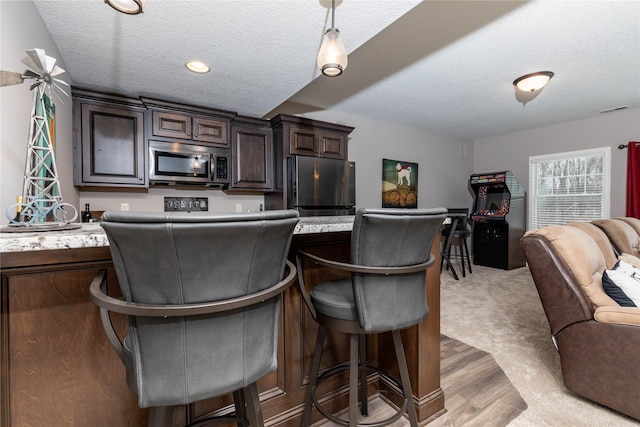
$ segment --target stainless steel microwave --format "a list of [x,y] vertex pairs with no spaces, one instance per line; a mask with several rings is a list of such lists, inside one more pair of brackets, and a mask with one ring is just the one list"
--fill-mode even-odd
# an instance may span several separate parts
[[199,185],[207,187],[227,187],[230,182],[230,158],[228,149],[214,147],[202,145],[195,145],[177,142],[169,142],[149,140],[149,182],[153,185]]

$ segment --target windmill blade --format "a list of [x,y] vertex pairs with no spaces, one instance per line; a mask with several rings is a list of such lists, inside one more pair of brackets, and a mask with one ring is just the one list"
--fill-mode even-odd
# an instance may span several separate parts
[[64,85],[68,87],[70,87],[70,85],[65,81],[61,79],[55,78],[51,79],[56,83],[59,83]]
[[42,74],[47,70],[45,69],[46,63],[46,55],[44,49],[34,48],[26,51],[27,55],[22,61],[23,63],[31,68],[38,73]]
[[45,55],[45,71],[51,73],[54,69],[56,66],[56,59],[50,56]]
[[1,87],[23,83],[24,79],[20,73],[11,72],[0,70],[0,87]]
[[65,72],[65,70],[60,67],[56,65],[51,69],[50,74],[53,78],[54,77]]
[[26,70],[22,75],[23,79],[36,79],[40,77],[40,74],[38,74],[31,70]]
[[60,86],[56,83],[59,82],[63,82],[68,86],[70,86],[64,82],[59,80],[56,82],[55,81],[53,85],[54,87],[54,91],[60,100],[64,103],[63,99],[62,98],[57,92],[59,91],[63,93],[64,95],[68,97],[69,96],[67,92]]
[[21,62],[22,62],[32,71],[39,76],[41,75],[43,71],[33,59],[29,57],[24,57],[26,58],[23,58]]

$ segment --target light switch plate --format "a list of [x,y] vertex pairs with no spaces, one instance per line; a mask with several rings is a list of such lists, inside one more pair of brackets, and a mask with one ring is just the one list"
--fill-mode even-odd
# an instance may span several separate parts
[[208,199],[205,197],[164,197],[164,212],[181,211],[189,212],[192,211],[208,211]]

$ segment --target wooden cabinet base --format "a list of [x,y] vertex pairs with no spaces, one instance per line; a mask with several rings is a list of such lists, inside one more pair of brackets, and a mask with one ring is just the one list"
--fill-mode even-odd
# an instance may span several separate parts
[[[102,328],[98,309],[89,299],[89,284],[98,270],[107,268],[110,288],[117,285],[108,247],[3,254],[1,258],[0,319],[1,369],[0,426],[46,425],[65,426],[145,426],[149,411],[137,408],[137,398],[126,386],[124,367],[109,344]],[[278,369],[259,382],[263,414],[266,426],[295,427],[300,425],[317,327],[302,300],[298,288],[294,285],[283,295]],[[402,332],[415,401],[418,405],[418,416],[421,423],[444,413],[444,396],[440,387],[439,273],[434,266],[427,274],[430,315],[420,324]],[[348,261],[350,232],[294,235],[290,258],[300,249]],[[347,407],[347,375],[338,375],[327,380],[320,388],[319,397],[326,409],[337,412]],[[383,334],[369,338],[369,362],[393,373],[396,363],[387,336]],[[229,395],[197,403],[184,411],[177,411],[173,425],[183,425],[188,412],[200,414],[212,411],[231,411]],[[329,338],[331,349],[323,360],[323,369],[348,359],[348,338],[338,334]],[[394,402],[395,390],[371,374],[368,385],[370,396],[380,392]],[[313,267],[305,271],[307,283],[312,284],[331,277],[331,271]],[[439,242],[435,242],[433,253],[438,254]],[[321,418],[314,409],[313,422]],[[120,331],[124,331],[124,322],[120,323]]]

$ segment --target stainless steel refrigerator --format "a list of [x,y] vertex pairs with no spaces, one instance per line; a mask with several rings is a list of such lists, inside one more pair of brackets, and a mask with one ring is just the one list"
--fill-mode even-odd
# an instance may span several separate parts
[[355,213],[355,162],[333,159],[302,156],[292,156],[289,160],[288,171],[288,208],[297,209],[301,216],[342,215],[351,215]]

